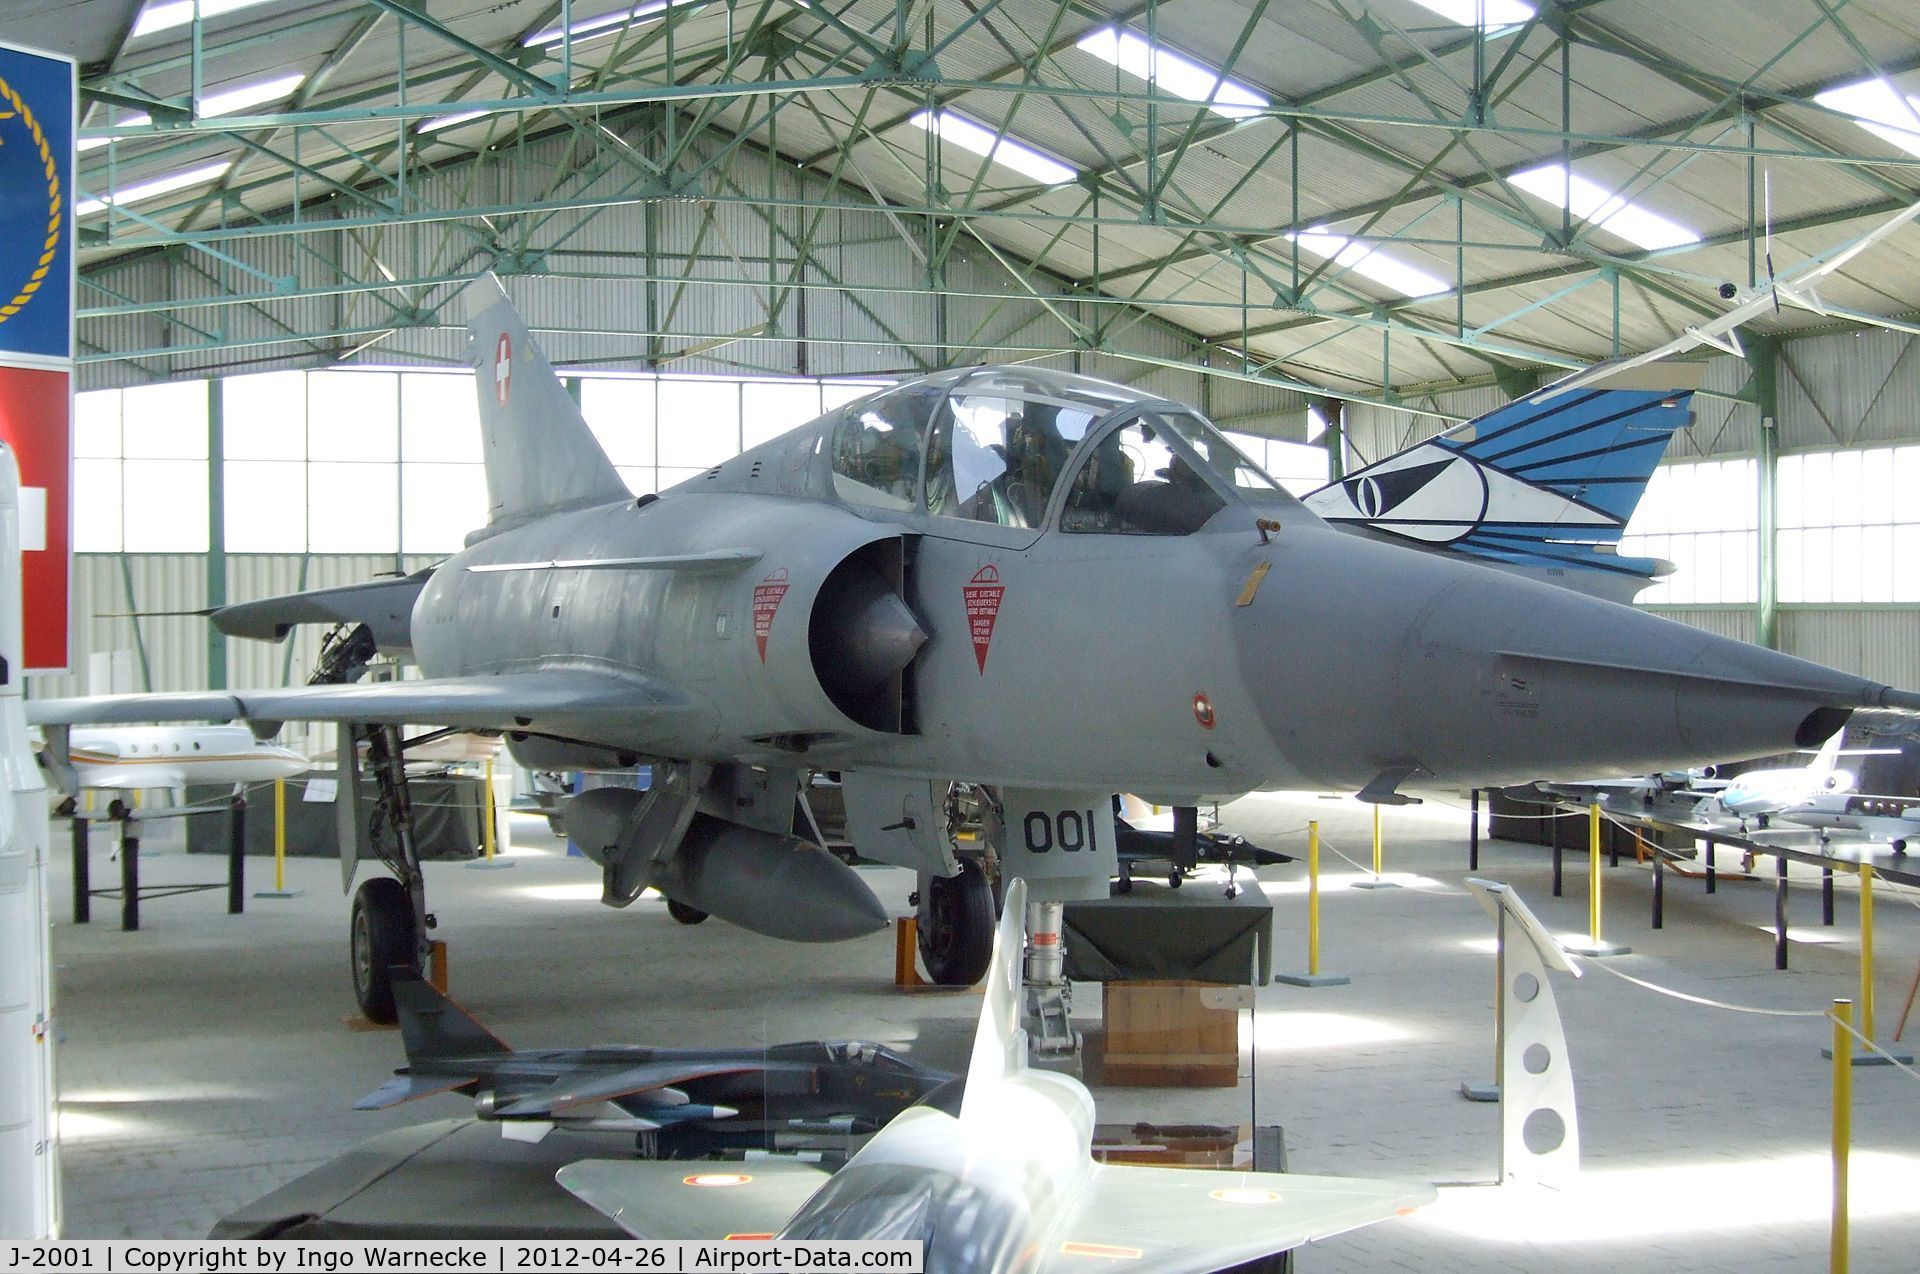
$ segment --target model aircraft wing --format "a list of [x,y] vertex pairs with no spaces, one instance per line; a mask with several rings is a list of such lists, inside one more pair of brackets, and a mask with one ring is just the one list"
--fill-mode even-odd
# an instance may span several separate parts
[[774,1237],[830,1176],[823,1167],[793,1159],[759,1158],[740,1164],[703,1165],[689,1161],[584,1160],[563,1167],[555,1174],[558,1184],[639,1238],[657,1240],[717,1240]]
[[1079,1197],[1075,1211],[1058,1226],[1036,1268],[1043,1274],[1088,1270],[1088,1258],[1103,1259],[1130,1274],[1193,1274],[1233,1267],[1417,1209],[1438,1197],[1432,1185],[1420,1182],[1101,1164]]
[[1781,301],[1819,313],[1827,313],[1827,306],[1818,294],[1818,283],[1920,216],[1920,202],[1916,202],[1859,238],[1822,257],[1811,258],[1783,274],[1770,286],[1711,321],[1687,328],[1680,337],[1645,353],[1606,362],[1555,383],[1541,397],[1552,398],[1589,386],[1603,377],[1682,354],[1705,344],[1740,357],[1745,357],[1736,329],[1748,321],[1776,308]]
[[502,1117],[539,1116],[718,1075],[740,1073],[760,1068],[740,1063],[692,1064],[682,1061],[641,1064],[599,1077],[563,1077],[547,1088],[519,1098],[495,1112]]
[[466,677],[250,690],[143,694],[31,701],[27,706],[29,720],[38,723],[96,724],[200,720],[268,722],[311,721],[428,725],[503,730],[566,730],[677,712],[688,705],[682,696],[660,680],[636,675],[571,669]]
[[378,1089],[357,1101],[353,1108],[357,1110],[372,1110],[385,1109],[424,1097],[447,1092],[478,1081],[479,1076],[420,1076],[401,1074],[390,1079]]

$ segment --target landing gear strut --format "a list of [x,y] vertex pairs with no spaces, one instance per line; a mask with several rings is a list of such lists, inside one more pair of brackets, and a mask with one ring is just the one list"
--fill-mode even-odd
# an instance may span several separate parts
[[[371,848],[395,875],[368,879],[356,891],[350,926],[350,959],[356,1003],[368,1019],[382,1024],[397,1021],[391,970],[397,966],[419,973],[426,968],[430,945],[427,934],[437,921],[426,909],[423,875],[413,833],[413,822],[400,727],[383,725],[363,728],[341,727],[353,733],[342,743],[342,760],[350,762],[357,750],[354,742],[363,736],[368,745],[367,760],[378,790],[368,823]],[[351,763],[342,765],[342,784],[357,783],[357,776]],[[345,798],[343,808],[356,811],[359,801]]]

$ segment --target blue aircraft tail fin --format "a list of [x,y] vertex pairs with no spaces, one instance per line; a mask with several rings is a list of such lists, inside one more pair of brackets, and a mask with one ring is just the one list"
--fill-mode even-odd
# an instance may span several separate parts
[[1628,599],[1669,567],[1656,559],[1619,556],[1616,547],[1674,433],[1691,422],[1690,401],[1700,372],[1685,365],[1662,365],[1565,392],[1550,385],[1359,470],[1306,496],[1306,505],[1333,524],[1365,530],[1511,567],[1538,571],[1567,586]]
[[512,1050],[479,1021],[410,968],[396,965],[392,971],[393,992],[405,1050],[410,1066],[426,1061],[508,1055]]

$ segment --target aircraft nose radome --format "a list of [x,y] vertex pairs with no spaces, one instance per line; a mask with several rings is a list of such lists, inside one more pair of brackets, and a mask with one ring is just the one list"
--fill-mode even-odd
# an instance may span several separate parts
[[1241,610],[1240,642],[1248,680],[1260,690],[1262,714],[1287,760],[1318,783],[1358,788],[1389,769],[1412,769],[1449,783],[1484,785],[1594,774],[1651,772],[1781,752],[1830,736],[1856,707],[1899,702],[1904,695],[1876,683],[1551,585],[1428,554],[1341,537],[1350,543],[1324,546],[1333,568],[1326,576],[1263,589],[1254,605]]

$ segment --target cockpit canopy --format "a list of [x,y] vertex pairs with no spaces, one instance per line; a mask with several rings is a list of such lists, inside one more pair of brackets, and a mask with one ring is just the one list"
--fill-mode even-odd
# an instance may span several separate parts
[[[1201,417],[1181,405],[1110,383],[1042,368],[994,366],[945,372],[894,386],[846,405],[802,430],[743,457],[757,477],[770,452],[787,454],[787,472],[804,471],[809,491],[873,513],[944,518],[1039,531],[1053,519],[1067,533],[1182,535],[1192,533],[1235,500],[1283,511],[1299,509],[1293,499]],[[708,476],[720,479],[741,462],[735,461]]]

